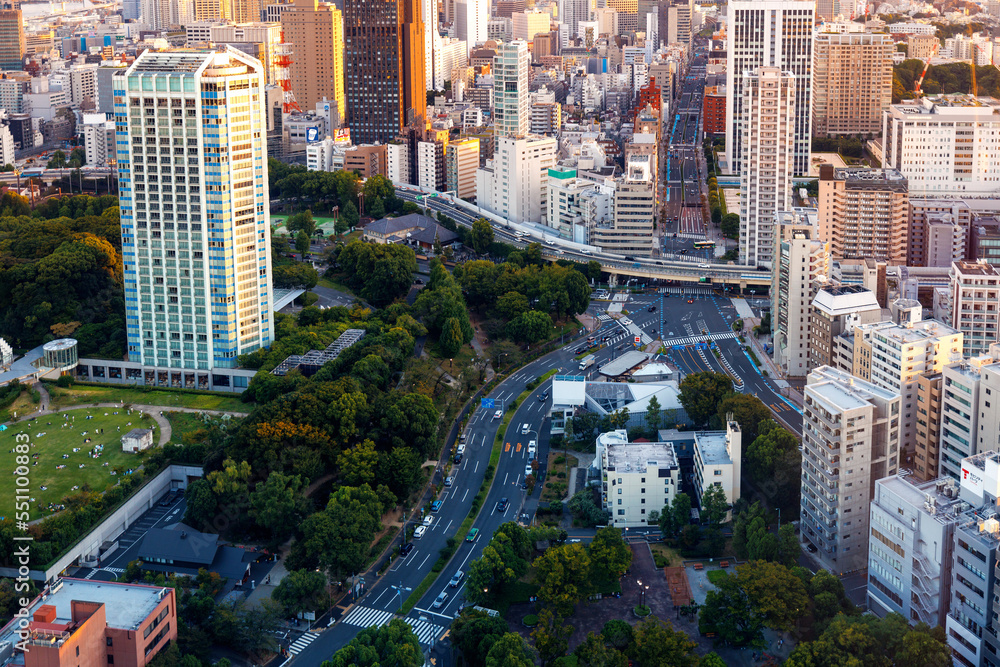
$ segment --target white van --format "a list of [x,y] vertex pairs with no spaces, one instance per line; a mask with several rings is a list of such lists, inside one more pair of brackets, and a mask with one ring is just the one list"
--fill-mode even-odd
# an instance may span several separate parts
[[522,426],[521,434],[523,435],[527,435],[530,431],[530,425],[526,423]]

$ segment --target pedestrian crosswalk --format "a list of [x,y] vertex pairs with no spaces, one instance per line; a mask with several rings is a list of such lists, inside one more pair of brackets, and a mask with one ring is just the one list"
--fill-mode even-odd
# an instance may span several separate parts
[[110,572],[112,572],[116,574],[121,574],[125,572],[126,571],[122,568],[109,567],[105,568],[102,568]]
[[305,633],[298,639],[289,646],[288,651],[291,655],[296,655],[301,652],[318,637],[318,634],[311,631]]
[[599,314],[597,319],[602,322],[607,322],[612,320],[612,319],[609,315],[605,314]]
[[[375,609],[357,605],[343,620],[344,623],[361,627],[380,627],[390,622],[396,616],[393,612]],[[417,619],[409,618],[402,619],[412,627],[421,644],[431,645],[444,630],[443,626]]]
[[689,336],[664,340],[663,344],[668,346],[673,345],[687,345],[704,342],[708,340],[720,340],[737,338],[735,332],[723,332],[699,336]]

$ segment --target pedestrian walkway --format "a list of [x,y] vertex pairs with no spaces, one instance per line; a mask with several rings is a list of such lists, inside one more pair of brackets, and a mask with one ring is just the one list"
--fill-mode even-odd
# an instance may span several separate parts
[[678,345],[681,346],[704,342],[708,340],[715,340],[734,339],[737,335],[733,332],[722,332],[699,336],[693,336],[663,340],[663,345],[668,346]]
[[317,632],[309,631],[304,634],[289,646],[288,651],[291,655],[296,655],[302,651],[318,637]]
[[[347,624],[365,628],[370,627],[380,627],[387,624],[397,615],[393,612],[375,609],[358,605],[342,621]],[[402,619],[411,626],[421,644],[431,645],[444,630],[443,626],[417,619],[407,618]]]
[[740,318],[753,318],[754,314],[749,304],[745,299],[734,297],[730,299],[736,310],[737,314]]
[[605,314],[601,314],[596,318],[601,322],[608,322],[612,320],[612,319],[609,315]]

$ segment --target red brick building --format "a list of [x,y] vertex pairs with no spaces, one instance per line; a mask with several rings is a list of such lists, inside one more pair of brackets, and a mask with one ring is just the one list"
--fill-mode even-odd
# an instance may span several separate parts
[[724,135],[726,131],[726,96],[724,87],[718,86],[716,87],[706,87],[703,98],[703,124],[704,132],[708,134],[719,134]]

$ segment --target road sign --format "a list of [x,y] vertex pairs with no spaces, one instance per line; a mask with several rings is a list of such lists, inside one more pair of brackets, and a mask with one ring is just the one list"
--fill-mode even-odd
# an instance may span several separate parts
[[634,338],[634,342],[637,346],[638,345],[641,343],[641,339],[640,336],[635,336]]
[[495,399],[491,398],[481,398],[481,407],[485,409],[494,409],[495,405]]

